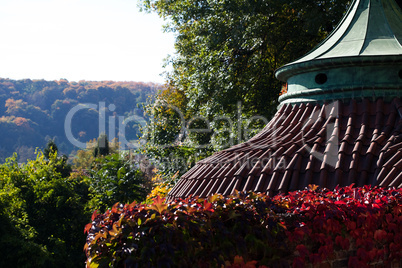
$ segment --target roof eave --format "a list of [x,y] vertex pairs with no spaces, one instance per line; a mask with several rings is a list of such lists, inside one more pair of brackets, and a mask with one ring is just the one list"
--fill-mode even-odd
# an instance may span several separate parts
[[316,59],[314,60],[296,63],[291,63],[283,66],[279,68],[275,71],[275,75],[278,80],[285,82],[291,77],[298,74],[308,72],[314,72],[312,71],[331,69],[337,67],[343,67],[365,65],[365,66],[370,65],[396,64],[402,64],[402,54],[397,55],[365,56],[356,56],[348,57],[346,61],[344,57],[332,58]]

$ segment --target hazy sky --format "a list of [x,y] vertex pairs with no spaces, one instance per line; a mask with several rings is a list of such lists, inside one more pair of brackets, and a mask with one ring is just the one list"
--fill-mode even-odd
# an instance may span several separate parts
[[172,33],[163,33],[162,26],[164,22],[155,14],[150,14],[139,12],[137,0],[0,0],[0,78],[20,79],[27,78],[34,79],[57,80],[64,78],[70,81],[88,80],[99,81],[104,80],[153,82],[162,83],[163,79],[160,75],[163,71],[163,59],[174,52],[174,38]]

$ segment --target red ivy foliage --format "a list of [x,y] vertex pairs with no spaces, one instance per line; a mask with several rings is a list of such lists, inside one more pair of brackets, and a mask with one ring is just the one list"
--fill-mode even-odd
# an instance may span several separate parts
[[92,222],[85,227],[85,231],[88,235],[84,249],[87,256],[87,267],[147,267],[303,267],[307,264],[318,264],[335,258],[335,251],[349,251],[349,267],[367,267],[372,263],[380,261],[385,265],[402,258],[402,232],[400,227],[402,223],[402,189],[386,189],[368,186],[356,188],[352,186],[327,190],[312,186],[308,189],[271,197],[262,194],[242,193],[227,197],[217,195],[204,199],[193,197],[168,203],[158,197],[152,205],[134,203],[125,205],[117,203],[104,214],[93,213]]

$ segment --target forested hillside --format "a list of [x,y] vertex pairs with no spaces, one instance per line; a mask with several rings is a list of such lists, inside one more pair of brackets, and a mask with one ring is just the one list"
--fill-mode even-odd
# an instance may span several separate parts
[[[132,120],[124,126],[123,131],[117,122],[134,115],[143,116],[142,105],[150,95],[154,95],[161,87],[159,84],[135,82],[120,82],[106,81],[98,82],[86,81],[72,82],[62,79],[58,81],[32,80],[28,79],[22,80],[0,79],[0,162],[4,162],[6,158],[17,152],[20,162],[34,158],[35,149],[44,147],[48,139],[54,139],[62,153],[67,155],[79,148],[70,142],[71,138],[84,143],[99,136],[99,118],[101,114],[101,126],[110,137],[116,137],[123,133],[128,141],[136,139],[139,132],[138,123]],[[68,114],[71,116],[66,125],[71,126],[71,134],[70,141],[66,135],[70,130],[65,128],[66,119]]]

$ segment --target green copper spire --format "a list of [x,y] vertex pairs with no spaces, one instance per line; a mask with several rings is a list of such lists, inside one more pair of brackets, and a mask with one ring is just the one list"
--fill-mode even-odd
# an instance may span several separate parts
[[338,26],[325,40],[309,53],[303,57],[278,69],[275,76],[288,84],[288,92],[279,98],[280,103],[294,103],[314,101],[323,101],[367,97],[379,97],[388,98],[402,95],[402,12],[395,0],[355,0]]

